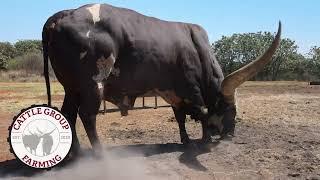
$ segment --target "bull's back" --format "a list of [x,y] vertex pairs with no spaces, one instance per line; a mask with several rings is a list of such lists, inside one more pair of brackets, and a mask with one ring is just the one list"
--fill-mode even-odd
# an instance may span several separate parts
[[[134,11],[128,9],[115,7],[105,4],[91,4],[89,5],[83,6],[77,9],[62,11],[53,16],[55,26],[54,30],[60,33],[68,34],[71,40],[77,41],[76,43],[82,44],[84,47],[89,41],[95,41],[95,43],[90,45],[97,48],[98,44],[103,44],[108,42],[106,41],[112,41],[113,45],[117,46],[117,48],[130,48],[139,50],[148,49],[144,51],[159,48],[164,51],[172,51],[172,48],[190,46],[190,41],[191,41],[189,24],[177,22],[164,21],[159,19],[143,15]],[[46,26],[52,26],[52,23],[50,24]]]
[[[139,87],[140,89],[149,88],[155,88],[160,85],[171,87],[174,82],[177,74],[182,72],[180,68],[183,62],[179,62],[181,56],[187,54],[191,58],[197,56],[197,51],[194,46],[191,35],[190,24],[165,21],[143,15],[131,10],[115,7],[108,5],[87,5],[74,10],[70,10],[58,13],[55,15],[54,27],[51,35],[53,48],[51,48],[52,53],[50,58],[58,78],[66,82],[65,84],[80,84],[87,80],[92,81],[92,77],[97,74],[96,65],[96,61],[103,55],[113,52],[117,58],[115,64],[116,68],[120,68],[120,77],[116,77],[114,82],[123,88]],[[49,22],[48,27],[52,27]]]

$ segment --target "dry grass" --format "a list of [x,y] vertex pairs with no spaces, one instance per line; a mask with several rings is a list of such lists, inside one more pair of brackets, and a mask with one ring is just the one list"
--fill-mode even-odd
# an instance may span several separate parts
[[[319,116],[318,108],[320,104],[320,86],[310,86],[305,82],[259,82],[261,83],[253,82],[248,82],[239,88],[238,95],[238,100],[239,106],[238,111],[238,115],[244,118],[254,120],[258,120],[262,119],[270,121],[278,121],[280,117],[280,119],[287,122],[292,122],[294,121],[308,123],[319,123],[318,114]],[[263,107],[256,111],[252,111],[252,109],[257,109],[257,107]]]
[[44,78],[40,76],[35,74],[31,74],[25,71],[20,71],[12,70],[10,71],[0,71],[0,82],[39,82],[43,81]]
[[[29,106],[33,104],[46,104],[47,102],[46,88],[44,83],[37,82],[27,83],[17,82],[0,82],[0,111],[2,112],[15,113],[20,112],[21,109]],[[53,97],[53,104],[58,107],[60,107],[62,103],[63,99],[64,92],[62,87],[59,83],[55,82],[51,84],[51,90]]]
[[[29,71],[23,70],[10,70],[8,71],[0,71],[0,82],[44,82],[44,77],[38,74],[27,72]],[[54,75],[51,75],[50,78],[52,81],[56,81],[56,79]]]

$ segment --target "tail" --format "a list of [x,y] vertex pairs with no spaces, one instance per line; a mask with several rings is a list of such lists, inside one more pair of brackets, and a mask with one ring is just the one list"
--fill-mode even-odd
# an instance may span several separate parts
[[49,76],[48,61],[48,43],[46,31],[46,30],[45,26],[43,29],[42,36],[43,55],[44,65],[44,74],[46,86],[47,92],[48,102],[48,106],[51,106],[51,99],[50,82]]

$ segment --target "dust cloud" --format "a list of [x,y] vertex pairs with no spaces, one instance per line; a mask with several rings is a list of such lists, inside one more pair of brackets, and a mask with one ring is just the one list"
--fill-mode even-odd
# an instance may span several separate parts
[[[109,179],[126,180],[131,179],[136,180],[155,180],[176,179],[180,179],[173,170],[168,177],[168,169],[165,168],[165,175],[158,171],[164,170],[160,166],[164,166],[160,164],[155,165],[151,163],[142,155],[136,154],[132,152],[124,151],[121,150],[121,152],[114,152],[104,151],[102,157],[98,158],[88,154],[83,155],[80,159],[73,163],[64,167],[60,168],[53,168],[52,170],[32,176],[32,179],[39,180],[73,179],[77,180],[100,179]],[[30,179],[25,177],[16,177],[12,178],[8,177],[7,179],[13,180],[18,179]]]

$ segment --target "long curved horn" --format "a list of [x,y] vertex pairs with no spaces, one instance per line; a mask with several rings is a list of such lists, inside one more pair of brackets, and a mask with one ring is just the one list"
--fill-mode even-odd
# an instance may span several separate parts
[[55,131],[56,129],[55,127],[53,130],[49,132],[44,134],[45,135],[49,135]]
[[246,81],[250,79],[254,76],[266,66],[272,59],[272,57],[276,51],[276,50],[280,43],[281,38],[281,22],[279,22],[278,32],[277,33],[271,45],[264,54],[260,56],[255,60],[241,68],[228,75],[223,81],[221,85],[221,89],[223,96],[224,94],[225,100],[229,103],[234,103],[234,97],[235,89],[239,86]]

